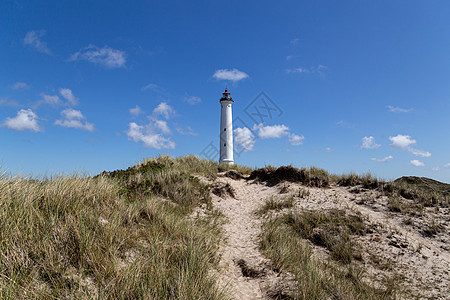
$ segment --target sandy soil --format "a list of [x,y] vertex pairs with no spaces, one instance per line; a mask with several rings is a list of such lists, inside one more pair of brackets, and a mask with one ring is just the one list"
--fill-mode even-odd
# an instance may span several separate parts
[[[291,195],[297,195],[299,189],[309,190],[309,196],[303,198],[295,197],[295,209],[320,210],[334,208],[344,209],[353,213],[361,213],[368,224],[372,224],[374,229],[373,233],[355,238],[362,249],[362,260],[358,262],[366,271],[367,280],[376,285],[382,284],[382,279],[397,276],[400,280],[403,293],[400,298],[411,299],[450,299],[450,241],[448,224],[449,218],[449,209],[426,209],[418,216],[407,216],[390,212],[387,204],[388,198],[374,191],[334,186],[327,188],[309,188],[299,184],[283,183],[271,187],[243,179],[237,180],[222,176],[214,180],[201,179],[210,183],[221,184],[229,183],[235,192],[235,197],[213,195],[213,206],[224,214],[227,220],[222,227],[226,242],[220,247],[219,284],[227,288],[234,299],[270,299],[269,294],[276,290],[287,289],[292,280],[289,274],[281,274],[273,272],[270,267],[270,261],[263,257],[258,248],[258,243],[262,220],[255,213],[270,196],[282,198]],[[442,225],[444,230],[434,236],[423,235],[423,229],[432,219]],[[327,255],[325,249],[312,245],[316,254],[322,257]],[[255,274],[248,275],[243,271],[242,264],[255,271]],[[284,186],[284,194],[279,193]]]

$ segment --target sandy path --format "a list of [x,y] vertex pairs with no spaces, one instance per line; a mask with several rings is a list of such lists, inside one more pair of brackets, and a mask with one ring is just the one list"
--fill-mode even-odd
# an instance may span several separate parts
[[[244,180],[235,180],[225,177],[219,177],[215,182],[229,183],[235,191],[235,198],[230,197],[222,198],[212,194],[213,206],[222,212],[228,221],[222,226],[226,242],[221,247],[219,251],[221,258],[219,265],[219,285],[227,288],[234,299],[266,299],[265,290],[280,281],[281,277],[270,269],[269,261],[262,256],[258,248],[258,236],[261,232],[261,221],[255,213],[269,196],[278,194],[278,188],[274,187],[268,187],[258,184],[251,184]],[[261,275],[254,278],[250,277],[244,277],[241,269],[238,265],[238,260],[244,260],[247,265],[251,268],[261,272]]]

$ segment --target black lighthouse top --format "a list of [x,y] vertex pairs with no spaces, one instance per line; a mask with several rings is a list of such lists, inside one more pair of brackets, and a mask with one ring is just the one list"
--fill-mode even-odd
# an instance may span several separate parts
[[226,88],[225,91],[223,94],[222,99],[221,97],[220,101],[225,101],[225,100],[229,101],[234,102],[232,98],[231,99],[230,94]]

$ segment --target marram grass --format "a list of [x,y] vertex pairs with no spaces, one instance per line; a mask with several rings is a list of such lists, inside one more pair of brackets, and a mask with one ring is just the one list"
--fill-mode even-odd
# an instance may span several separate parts
[[[99,176],[95,178],[71,177],[57,177],[44,181],[2,176],[0,182],[0,298],[5,299],[151,299],[222,299],[225,295],[217,286],[209,271],[218,261],[216,254],[217,244],[214,225],[203,220],[202,224],[185,216],[197,202],[192,200],[195,195],[203,195],[206,188],[199,181],[193,186],[189,176],[179,170],[168,170],[157,178],[149,177],[144,173],[139,176],[158,182],[159,189],[149,194],[137,194],[132,197],[123,193],[126,184],[119,179],[108,176]],[[160,196],[167,196],[171,201],[162,201]],[[184,193],[193,198],[184,201]]]

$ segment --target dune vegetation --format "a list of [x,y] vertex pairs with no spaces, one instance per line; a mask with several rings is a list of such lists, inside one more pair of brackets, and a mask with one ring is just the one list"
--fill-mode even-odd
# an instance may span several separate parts
[[[198,178],[202,176],[214,180],[220,172],[229,171],[227,177],[243,178],[271,186],[284,182],[298,182],[306,187],[329,188],[330,184],[376,189],[391,196],[390,206],[393,211],[405,211],[400,198],[417,199],[418,205],[434,205],[448,207],[450,193],[437,183],[431,182],[434,193],[424,192],[424,187],[407,180],[385,182],[370,175],[359,176],[354,174],[337,176],[317,168],[269,167],[258,169],[237,165],[225,166],[193,156],[177,157],[162,156],[142,161],[125,170],[104,171],[95,176],[54,176],[44,179],[26,178],[2,174],[0,180],[0,299],[231,299],[226,289],[220,288],[217,282],[218,249],[222,242],[221,225],[223,216],[212,205],[211,194],[234,197],[231,186],[210,185]],[[289,296],[294,299],[350,299],[343,296],[350,295],[352,299],[395,298],[395,290],[391,284],[377,289],[361,279],[359,270],[352,268],[351,262],[360,250],[352,242],[352,236],[363,235],[370,229],[359,216],[335,210],[320,212],[291,212],[270,217],[263,225],[260,245],[262,253],[273,262],[273,269],[283,269],[293,274],[298,283],[297,294]],[[292,208],[294,203],[293,197],[302,198],[309,196],[309,190],[301,189],[294,194],[280,200],[271,197],[258,212],[260,216]],[[305,240],[324,246],[331,254],[332,259],[344,266],[339,268],[318,261]],[[199,218],[192,217],[198,207],[204,208],[205,214]],[[430,188],[430,183],[422,178],[421,182]]]

